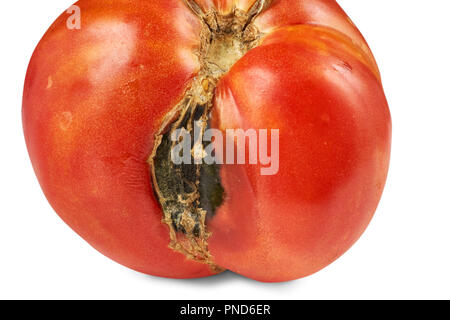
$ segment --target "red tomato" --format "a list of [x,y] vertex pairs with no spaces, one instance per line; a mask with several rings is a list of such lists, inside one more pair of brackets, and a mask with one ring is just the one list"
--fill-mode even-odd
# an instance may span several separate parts
[[[68,225],[100,252],[123,265],[147,274],[176,278],[204,277],[228,269],[253,279],[270,282],[292,280],[312,274],[336,260],[360,237],[372,218],[384,188],[389,164],[391,136],[391,120],[377,65],[363,37],[334,0],[154,0],[117,0],[107,4],[102,0],[81,0],[76,4],[80,9],[81,29],[70,29],[67,25],[68,14],[61,15],[41,40],[30,62],[24,90],[23,109],[24,132],[32,163],[44,193],[55,210]],[[279,168],[274,175],[262,175],[263,163],[179,166],[164,162],[171,149],[167,134],[181,127],[191,131],[193,120],[226,134],[227,129],[279,131]],[[183,114],[192,115],[184,121]]]

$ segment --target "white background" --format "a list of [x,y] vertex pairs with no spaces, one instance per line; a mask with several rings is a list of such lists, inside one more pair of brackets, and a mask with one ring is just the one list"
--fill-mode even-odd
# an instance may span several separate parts
[[127,269],[111,261],[94,250],[65,225],[52,210],[41,191],[32,169],[25,147],[21,125],[21,97],[27,65],[35,46],[48,27],[63,10],[71,5],[71,0],[3,1],[0,13],[0,91],[0,298],[101,298],[166,299],[171,298],[232,299],[399,298],[450,298],[450,101],[449,97],[450,89],[450,2],[443,0],[371,0],[343,0],[339,1],[367,39],[378,61],[392,114],[394,127],[392,162],[389,178],[381,204],[369,228],[357,244],[339,260],[324,270],[308,278],[282,284],[263,284],[229,273],[207,279],[193,280],[170,280],[143,275]]

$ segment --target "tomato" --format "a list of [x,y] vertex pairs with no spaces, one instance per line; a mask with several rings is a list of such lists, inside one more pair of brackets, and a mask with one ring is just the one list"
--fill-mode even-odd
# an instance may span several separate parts
[[[68,13],[61,15],[46,33],[33,54],[26,77],[23,101],[23,123],[26,142],[34,169],[47,199],[62,219],[97,250],[129,268],[152,275],[175,278],[191,278],[209,276],[227,269],[259,281],[276,282],[301,278],[322,269],[347,251],[366,229],[380,200],[388,172],[391,142],[391,119],[375,59],[361,34],[334,0],[185,0],[119,0],[106,4],[101,0],[81,0],[76,5],[80,10],[80,29],[67,28]],[[192,163],[172,163],[178,132],[196,133],[205,138],[209,130],[228,139],[230,130],[268,135],[267,156],[277,160],[272,172],[268,172],[268,162],[260,155],[252,160],[251,134],[246,136],[249,148],[241,161],[217,163],[196,162],[207,149],[206,139],[189,138],[191,152],[182,152]],[[228,153],[224,142],[210,137],[217,158]],[[236,135],[230,144],[235,147],[240,141]]]

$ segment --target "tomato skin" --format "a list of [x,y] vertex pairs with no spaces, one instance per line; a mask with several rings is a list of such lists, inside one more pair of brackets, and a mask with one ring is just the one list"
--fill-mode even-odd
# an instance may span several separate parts
[[[341,41],[340,35],[318,27],[298,26],[278,30],[238,62],[220,82],[213,117],[215,126],[222,130],[242,128],[246,130],[253,128],[280,129],[280,172],[271,176],[260,175],[261,165],[225,165],[222,169],[222,181],[228,193],[225,202],[209,225],[213,235],[208,243],[217,263],[231,270],[257,280],[270,282],[292,280],[312,274],[329,264],[341,255],[359,238],[371,219],[381,196],[387,174],[390,153],[391,127],[389,109],[375,69],[357,53],[358,49]],[[236,181],[241,181],[237,188]]]
[[[133,269],[154,275],[178,278],[200,277],[212,274],[207,266],[186,260],[184,256],[168,248],[169,238],[167,228],[161,222],[161,211],[152,189],[147,160],[153,145],[154,134],[161,123],[162,118],[181,97],[186,87],[199,68],[191,52],[199,45],[197,37],[199,25],[195,17],[178,1],[115,1],[106,7],[103,0],[78,1],[82,14],[82,30],[68,30],[65,25],[68,15],[61,16],[53,25],[39,44],[31,60],[26,80],[23,104],[23,121],[26,140],[31,159],[44,193],[55,210],[68,225],[97,249],[109,257]],[[175,19],[178,24],[172,24],[167,18]]]
[[[271,6],[255,20],[255,24],[265,35],[262,44],[242,57],[219,82],[212,118],[212,125],[222,130],[235,128],[280,129],[280,172],[273,176],[260,176],[260,165],[224,165],[220,171],[226,195],[225,201],[208,225],[212,235],[208,243],[216,264],[256,280],[270,282],[292,280],[314,273],[338,258],[357,240],[369,223],[379,201],[386,179],[390,155],[391,121],[377,65],[363,37],[334,0],[274,0]],[[155,135],[165,116],[180,100],[200,68],[196,55],[200,44],[200,22],[180,0],[116,0],[105,5],[104,0],[82,0],[77,3],[82,13],[82,30],[70,30],[65,26],[68,15],[64,14],[54,23],[39,44],[30,62],[25,83],[23,102],[23,125],[27,146],[34,169],[47,199],[61,218],[92,246],[115,261],[142,273],[171,278],[192,278],[213,275],[208,266],[187,259],[167,246],[170,240],[167,226],[161,223],[162,212],[154,192],[149,171],[148,159],[153,150]],[[254,0],[199,0],[200,7],[226,13],[235,6],[243,10],[249,10]]]
[[257,19],[256,24],[259,29],[266,33],[268,33],[278,28],[283,27],[299,25],[308,25],[326,27],[337,31],[350,38],[353,43],[360,48],[361,54],[366,55],[376,67],[376,63],[371,51],[361,33],[335,0],[312,0],[306,1],[274,0],[269,10],[262,13]]

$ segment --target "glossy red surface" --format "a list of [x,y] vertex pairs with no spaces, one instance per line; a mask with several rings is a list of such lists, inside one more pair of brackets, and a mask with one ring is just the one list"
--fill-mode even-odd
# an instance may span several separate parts
[[222,179],[228,196],[210,226],[213,235],[210,240],[210,249],[218,264],[251,278],[264,281],[280,281],[299,278],[318,271],[339,257],[359,238],[371,219],[382,193],[388,169],[391,133],[390,116],[384,94],[373,67],[355,53],[356,48],[343,43],[340,35],[317,27],[298,26],[280,29],[266,38],[261,46],[251,51],[235,65],[219,84],[213,125],[223,130],[233,128],[263,128],[280,130],[280,169],[277,175],[265,176],[260,175],[261,165],[225,165],[222,169]]
[[[260,166],[223,166],[220,172],[227,196],[216,216],[207,223],[211,232],[210,249],[217,264],[251,278],[263,281],[284,281],[306,276],[326,266],[346,251],[358,238],[367,226],[378,204],[386,178],[390,154],[391,122],[376,63],[362,36],[334,0],[274,0],[273,5],[254,22],[266,35],[261,46],[249,51],[219,82],[212,121],[216,128],[259,128],[280,130],[280,172],[274,176],[260,176]],[[51,27],[39,44],[31,60],[26,79],[23,102],[23,121],[26,140],[32,163],[44,193],[55,210],[68,225],[100,252],[126,266],[145,273],[165,277],[188,278],[212,275],[207,266],[190,260],[168,248],[169,239],[168,228],[161,223],[162,213],[152,189],[147,160],[152,151],[155,134],[165,114],[177,104],[200,67],[195,53],[199,45],[200,23],[180,0],[149,1],[139,0],[117,0],[107,4],[102,0],[83,0],[76,3],[82,10],[82,30],[66,29],[67,15],[62,15]],[[248,0],[224,1],[201,0],[201,6],[227,12],[235,5],[247,10],[253,2]]]

